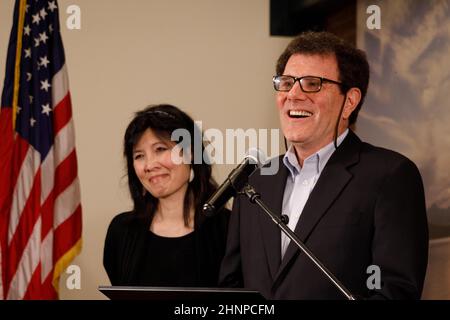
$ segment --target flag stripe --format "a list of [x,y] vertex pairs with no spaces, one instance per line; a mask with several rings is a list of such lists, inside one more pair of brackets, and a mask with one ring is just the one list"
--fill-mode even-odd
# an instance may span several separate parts
[[80,194],[78,178],[76,178],[72,184],[67,188],[56,198],[54,212],[55,210],[54,224],[54,228],[56,228],[68,219],[79,205]]
[[4,290],[3,285],[3,268],[2,251],[3,251],[0,243],[0,300],[2,300],[4,299],[3,290]]
[[26,300],[30,300],[37,296],[41,295],[41,266],[39,262],[36,267],[33,271],[32,275],[25,290],[25,293],[22,299]]
[[16,229],[9,245],[10,249],[10,253],[8,257],[8,264],[7,275],[9,278],[13,276],[17,267],[20,262],[21,256],[27,245],[29,237],[33,232],[36,221],[40,219],[39,212],[39,207],[40,201],[39,197],[40,191],[40,175],[38,171],[32,190],[31,195],[27,200],[20,219]]
[[[56,169],[56,179],[54,189],[55,195],[58,196],[74,182],[77,178],[77,173],[76,152],[74,148],[71,153],[66,157]],[[66,172],[66,175],[60,174]]]
[[10,181],[6,181],[6,177],[10,177],[9,173],[11,172],[11,168],[13,152],[12,151],[14,147],[13,132],[11,122],[11,108],[5,108],[0,108],[0,135],[1,139],[0,148],[0,169],[2,173],[2,179],[0,179],[0,199],[5,196],[9,194],[8,190],[11,184]]
[[42,205],[44,203],[50,194],[54,186],[55,172],[54,173],[55,167],[54,156],[53,151],[53,147],[52,147],[44,160],[41,165],[42,186],[41,201]]
[[61,69],[57,72],[53,78],[52,83],[52,98],[53,106],[52,104],[53,109],[56,109],[56,106],[59,105],[62,100],[68,95],[69,91],[69,86],[67,68],[65,64],[64,64]]
[[53,121],[55,135],[59,133],[62,128],[67,125],[68,122],[72,119],[71,100],[70,94],[68,93],[56,106],[54,110],[54,123]]
[[55,252],[55,262],[59,260],[64,254],[66,252],[72,248],[74,244],[74,240],[81,230],[81,206],[79,205],[70,217],[57,227],[54,234],[54,239],[59,245]]
[[[45,280],[42,283],[41,288],[41,292],[40,297],[47,300],[53,299],[57,299],[57,291],[56,291],[54,286],[53,285],[53,272],[51,272],[46,278],[42,278]],[[43,268],[42,264],[41,263],[41,268]]]
[[17,180],[18,182],[14,190],[12,201],[12,205],[9,224],[8,241],[9,245],[16,231],[17,226],[21,217],[22,212],[27,201],[25,201],[29,198],[34,182],[34,178],[36,174],[40,167],[40,155],[31,147],[29,147],[24,160]]
[[[3,222],[7,225],[9,222],[9,214],[12,203],[13,193],[10,191],[16,188],[15,183],[18,179],[22,163],[24,163],[29,148],[29,144],[19,136],[17,137],[14,145],[10,145],[7,140],[12,139],[12,135],[6,133],[2,138],[2,142],[0,145],[2,148],[4,138],[6,147],[11,147],[8,153],[6,152],[2,153],[2,159],[6,160],[2,164],[2,179],[0,179],[0,200],[2,204],[2,210],[8,211],[8,218]],[[1,117],[6,116],[6,114],[2,114]]]
[[48,277],[52,270],[53,266],[53,243],[54,245],[53,238],[53,230],[50,230],[45,237],[42,242],[41,246],[41,258],[40,256],[41,264],[41,275],[42,279],[46,279]]
[[44,203],[43,203],[41,207],[42,225],[42,241],[46,237],[48,232],[50,232],[53,228],[53,221],[54,199],[54,191],[52,190],[51,192]]
[[28,286],[29,280],[37,267],[40,259],[39,260],[40,244],[41,240],[40,229],[41,225],[40,222],[40,218],[34,225],[33,231],[25,249],[20,260],[20,264],[18,266],[17,271],[12,278],[12,280],[9,286],[9,290],[7,295],[7,299],[23,299],[25,295]]
[[0,299],[4,299],[5,295],[6,285],[4,284],[6,279],[4,270],[6,269],[6,258],[5,254],[7,250],[6,239],[2,236],[7,234],[9,222],[9,211],[10,213],[12,195],[10,191],[13,179],[11,181],[13,163],[12,162],[14,145],[13,142],[13,134],[11,118],[12,118],[11,112],[12,108],[0,108],[0,136],[2,140],[0,144],[0,177],[1,175],[0,184]]
[[67,124],[67,125],[62,128],[59,133],[55,138],[55,147],[54,154],[55,158],[54,160],[56,164],[60,163],[74,150],[75,146],[74,140],[71,138],[74,133],[73,122],[71,119]]

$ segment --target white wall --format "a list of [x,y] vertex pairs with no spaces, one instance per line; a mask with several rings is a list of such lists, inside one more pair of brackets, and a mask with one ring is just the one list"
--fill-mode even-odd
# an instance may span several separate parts
[[[61,282],[61,299],[103,299],[103,295],[97,291],[97,286],[109,284],[102,262],[103,243],[107,227],[114,214],[130,209],[122,156],[122,138],[124,131],[134,112],[149,104],[166,102],[179,106],[198,120],[203,121],[203,128],[278,128],[278,121],[271,82],[276,59],[290,39],[269,37],[269,0],[229,0],[225,1],[207,0],[59,0],[60,16],[72,97],[83,208],[83,247],[81,255],[73,262],[82,268],[82,289],[69,291],[65,287],[65,276]],[[6,49],[12,24],[13,0],[0,0],[0,68],[3,80],[6,58]],[[66,8],[73,3],[81,7],[82,30],[69,30],[64,26],[67,18]],[[216,176],[220,182],[233,166],[216,166]]]

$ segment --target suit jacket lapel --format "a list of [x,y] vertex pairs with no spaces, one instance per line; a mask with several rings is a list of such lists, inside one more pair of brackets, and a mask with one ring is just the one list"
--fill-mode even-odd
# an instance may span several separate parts
[[[288,174],[288,170],[284,165],[282,161],[282,155],[278,159],[274,159],[274,161],[279,161],[279,170],[277,174],[273,176],[257,176],[264,181],[258,184],[259,190],[255,190],[260,193],[262,201],[276,214],[280,215],[282,211],[282,205],[285,186]],[[261,230],[263,236],[263,240],[272,279],[274,279],[280,265],[281,259],[281,237],[280,230],[266,214],[262,210],[258,208],[258,219]]]
[[[321,174],[321,175],[307,201],[294,231],[301,241],[305,242],[319,221],[333,203],[340,193],[351,179],[353,175],[346,169],[351,165],[359,161],[359,152],[361,141],[351,130],[348,135],[329,160]],[[276,276],[275,281],[280,276],[293,258],[298,254],[300,249],[291,241],[284,256]]]

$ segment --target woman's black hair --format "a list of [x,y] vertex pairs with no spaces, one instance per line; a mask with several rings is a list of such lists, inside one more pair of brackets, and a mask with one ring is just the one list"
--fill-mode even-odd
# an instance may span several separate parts
[[[158,204],[158,199],[154,197],[148,192],[143,192],[144,188],[136,174],[133,164],[133,150],[142,135],[147,129],[151,129],[155,134],[163,139],[170,140],[174,130],[179,129],[184,129],[188,131],[190,136],[189,144],[192,157],[191,166],[194,172],[194,179],[188,184],[188,188],[185,196],[183,213],[185,225],[188,226],[189,222],[189,210],[193,206],[195,211],[194,222],[194,227],[198,226],[205,217],[201,213],[203,205],[218,186],[212,176],[212,169],[210,164],[206,162],[203,156],[204,152],[203,134],[190,116],[173,105],[165,104],[147,106],[144,110],[136,112],[136,115],[127,127],[124,138],[124,155],[126,159],[129,191],[134,204],[134,211],[140,218],[152,220]],[[195,146],[200,151],[199,145],[201,148],[201,156],[194,162]],[[178,144],[181,141],[173,141]]]

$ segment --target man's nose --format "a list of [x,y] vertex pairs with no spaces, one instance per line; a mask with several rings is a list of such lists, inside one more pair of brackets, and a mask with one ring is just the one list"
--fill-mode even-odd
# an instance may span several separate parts
[[294,99],[305,100],[307,97],[305,93],[301,88],[300,83],[299,81],[295,81],[294,85],[293,86],[288,93],[288,98],[290,99]]

